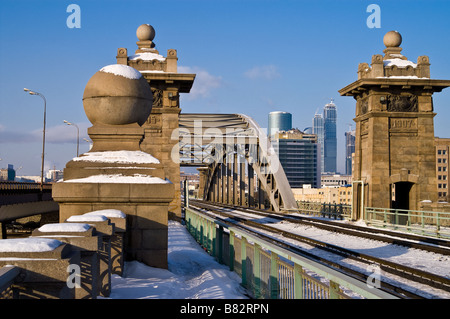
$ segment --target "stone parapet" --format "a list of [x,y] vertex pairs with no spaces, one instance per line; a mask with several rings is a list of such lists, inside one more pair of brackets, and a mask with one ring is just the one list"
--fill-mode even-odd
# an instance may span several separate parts
[[31,232],[33,237],[41,237],[56,239],[60,241],[71,245],[73,249],[80,251],[80,283],[81,287],[75,289],[75,295],[76,299],[96,299],[99,294],[98,277],[99,279],[99,261],[98,254],[102,247],[102,238],[96,235],[95,229],[92,225],[77,223],[70,224],[68,223],[58,223],[54,224],[47,224]]
[[67,244],[55,239],[45,238],[31,238],[11,239],[6,239],[0,240],[0,267],[7,265],[13,265],[21,268],[21,274],[13,286],[15,296],[20,299],[72,299],[76,298],[75,286],[68,284],[68,280],[69,274],[68,270],[71,265],[80,265],[80,252],[72,248],[70,244]]
[[69,223],[88,223],[94,227],[96,235],[100,238],[100,246],[97,252],[99,263],[99,272],[98,281],[100,296],[109,297],[111,290],[111,275],[112,271],[111,254],[111,239],[114,233],[114,224],[111,224],[110,220],[101,215],[73,215],[64,222]]

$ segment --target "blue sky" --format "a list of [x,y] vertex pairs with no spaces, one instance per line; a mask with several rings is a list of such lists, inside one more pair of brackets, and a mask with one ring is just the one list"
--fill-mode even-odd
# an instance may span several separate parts
[[[341,0],[293,1],[279,0],[179,1],[69,0],[41,1],[1,0],[0,5],[0,157],[0,168],[12,164],[19,169],[17,175],[39,175],[42,147],[43,100],[36,96],[31,96],[22,92],[24,87],[43,93],[47,100],[47,117],[46,168],[63,169],[66,163],[76,155],[76,128],[64,124],[63,119],[77,124],[80,128],[80,153],[88,151],[89,145],[83,139],[90,124],[84,112],[82,98],[85,85],[91,76],[102,67],[116,62],[117,47],[126,47],[131,54],[136,48],[136,29],[140,24],[149,23],[156,29],[155,44],[160,53],[165,56],[168,49],[177,49],[180,69],[198,74],[191,93],[181,96],[181,112],[228,113],[244,113],[254,118],[263,128],[267,127],[268,113],[277,110],[292,112],[293,126],[302,129],[311,125],[314,114],[333,98],[338,110],[338,169],[344,170],[344,133],[353,121],[356,102],[350,97],[340,97],[338,90],[356,80],[358,63],[371,61],[372,54],[382,54],[384,33],[397,29],[403,36],[402,53],[414,62],[422,55],[430,56],[432,79],[450,79],[450,42],[448,38],[450,31],[450,1],[423,1],[407,0],[387,1]],[[450,88],[434,95],[435,119],[435,136],[450,137]],[[81,28],[67,28],[67,6],[73,3],[81,7]],[[380,6],[381,28],[369,28],[365,22],[371,13],[366,12],[367,6],[373,3]]]

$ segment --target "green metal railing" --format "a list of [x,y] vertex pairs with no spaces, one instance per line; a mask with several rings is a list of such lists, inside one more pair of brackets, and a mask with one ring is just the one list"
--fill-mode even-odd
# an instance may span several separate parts
[[338,204],[315,202],[301,201],[297,201],[298,211],[303,214],[318,217],[322,217],[341,220],[342,219],[349,219],[351,216],[351,205]]
[[[363,220],[368,226],[379,227],[428,236],[450,239],[450,212],[425,211],[396,209],[382,208],[364,207],[364,213]],[[299,209],[295,212],[315,217],[320,217],[332,219],[351,219],[351,205],[334,204],[315,202],[299,201],[298,204]]]
[[425,236],[429,236],[450,239],[450,213],[446,212],[422,211],[380,208],[366,207],[364,219],[367,225],[403,231],[420,234]]
[[362,298],[396,298],[396,297],[328,267],[299,255],[263,239],[249,232],[236,227],[230,226],[191,208],[185,206],[185,218],[187,230],[206,250],[220,262],[228,265],[231,271],[235,271],[241,276],[242,284],[255,298],[274,299],[332,299],[357,297]]

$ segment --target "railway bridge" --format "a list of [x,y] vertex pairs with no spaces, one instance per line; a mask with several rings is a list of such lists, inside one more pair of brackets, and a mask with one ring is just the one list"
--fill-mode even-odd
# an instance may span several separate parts
[[[51,202],[47,191],[36,194],[34,202],[49,202],[59,207],[59,223],[35,230],[36,236],[52,239],[55,231],[59,241],[39,239],[37,250],[42,248],[42,244],[51,245],[45,255],[45,267],[36,268],[37,264],[21,257],[37,257],[36,251],[24,252],[22,247],[10,247],[4,240],[0,243],[2,262],[9,262],[34,274],[38,270],[51,280],[53,270],[48,260],[54,257],[64,260],[64,266],[83,261],[91,264],[89,272],[99,277],[106,286],[103,294],[107,296],[114,257],[119,260],[119,274],[124,260],[136,260],[154,267],[167,268],[168,218],[182,219],[180,166],[197,166],[200,173],[200,194],[204,201],[278,212],[297,210],[297,205],[285,174],[265,132],[252,118],[243,114],[198,114],[181,112],[179,94],[190,92],[196,75],[177,73],[177,51],[169,48],[166,58],[158,53],[153,42],[155,31],[152,26],[144,24],[137,29],[138,48],[131,56],[126,48],[117,49],[117,64],[106,66],[95,73],[87,83],[83,97],[85,112],[92,125],[87,131],[94,144],[90,151],[68,162],[64,170],[64,180],[52,185]],[[352,219],[367,218],[368,206],[378,204],[377,197],[382,198],[384,212],[374,212],[375,219],[386,227],[392,219],[386,211],[391,207],[407,211],[434,191],[431,186],[436,180],[432,167],[433,115],[431,95],[450,85],[450,81],[429,79],[429,58],[421,57],[416,65],[404,62],[407,58],[400,55],[398,34],[386,40],[385,59],[380,54],[372,58],[372,68],[363,63],[358,69],[359,79],[340,91],[341,95],[352,96],[357,100],[356,186],[353,190]],[[223,231],[224,223],[215,217],[190,211],[189,228],[195,235],[199,233],[204,245],[210,246],[211,233]],[[330,278],[329,295],[337,297],[340,293],[338,283],[355,288],[364,295],[366,290],[350,276],[343,279],[335,272],[314,263],[315,270]],[[296,261],[294,278],[301,278],[300,267],[311,265],[305,259],[291,254],[291,249],[279,249],[268,242],[263,243],[273,248],[271,278],[278,272],[276,253]],[[257,242],[255,236],[227,224],[230,231],[241,235],[241,267],[247,266],[245,237]],[[431,224],[437,227],[436,235],[441,237],[442,218],[422,214],[411,219],[414,223]],[[54,273],[58,276],[55,296],[77,296],[61,282],[62,268]],[[92,297],[101,290],[95,283],[99,279],[92,277],[82,297]],[[32,289],[34,276],[25,277],[26,288]],[[261,260],[260,247],[254,246],[254,259]],[[79,241],[71,237],[81,231],[84,239]],[[98,272],[103,262],[108,265],[100,277]],[[391,295],[369,293],[373,298]],[[450,284],[444,278],[442,285],[446,290]],[[236,238],[229,236],[231,250]],[[403,147],[385,149],[390,144]],[[399,126],[407,118],[407,127]],[[16,209],[16,217],[25,215]],[[23,201],[28,190],[22,190]],[[294,289],[299,293],[301,288],[298,284]],[[5,207],[19,204],[10,202]],[[3,220],[12,220],[12,214]],[[17,276],[16,270],[8,273]],[[406,229],[414,228],[410,223]]]

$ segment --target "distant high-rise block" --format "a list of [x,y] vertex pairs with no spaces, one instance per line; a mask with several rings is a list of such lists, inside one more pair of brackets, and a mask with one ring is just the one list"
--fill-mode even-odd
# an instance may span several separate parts
[[332,101],[325,105],[323,114],[324,126],[324,168],[323,173],[332,173],[336,172],[337,162],[337,137],[336,130],[337,110],[336,106]]
[[269,136],[273,136],[276,132],[281,131],[287,131],[291,129],[292,129],[292,114],[287,112],[279,111],[269,112],[269,119],[268,132]]
[[345,141],[346,155],[345,159],[346,175],[352,175],[352,155],[355,151],[355,130],[345,132]]
[[450,185],[449,181],[450,173],[449,174],[450,168],[449,164],[450,160],[450,138],[441,138],[435,137],[436,157],[436,171],[438,194],[438,201],[450,201]]
[[274,149],[278,156],[291,188],[302,188],[305,184],[315,188],[320,188],[320,152],[318,147],[316,134],[306,134],[296,129],[293,129],[288,131],[280,131],[274,135],[271,142]]
[[324,172],[324,122],[322,114],[316,113],[313,119],[313,122],[312,133],[317,135],[317,139],[318,147],[320,151],[320,165],[319,167],[321,172]]

